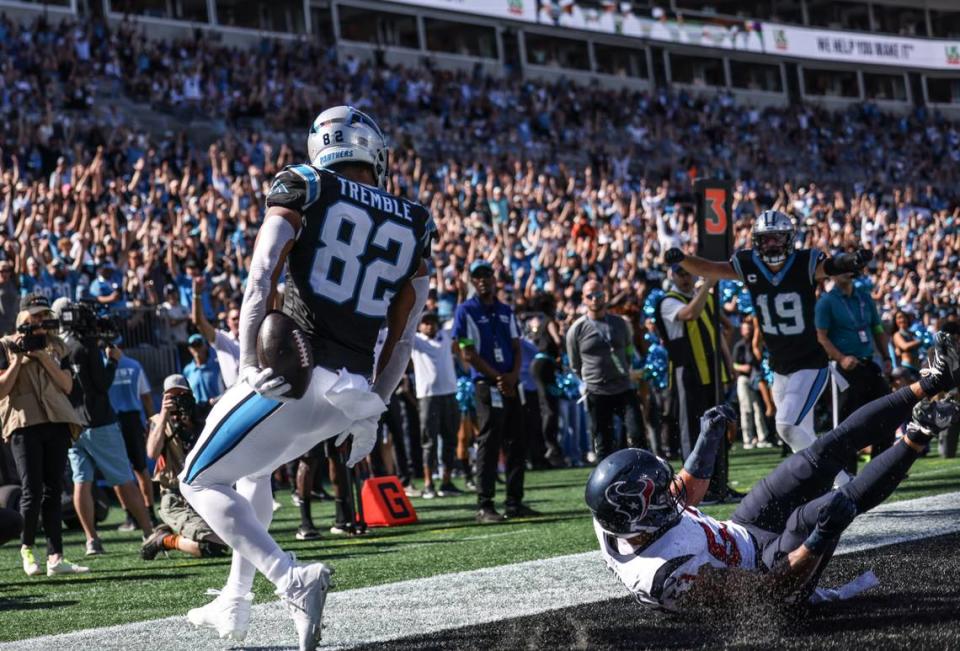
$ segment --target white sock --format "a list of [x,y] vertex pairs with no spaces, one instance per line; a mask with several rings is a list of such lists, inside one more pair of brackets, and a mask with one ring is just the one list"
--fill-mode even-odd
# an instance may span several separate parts
[[[236,481],[236,492],[248,501],[253,507],[258,521],[267,529],[272,521],[273,512],[272,505],[273,501],[270,476],[265,475],[258,478],[246,477]],[[234,550],[232,557],[231,569],[224,589],[225,593],[238,596],[244,596],[251,591],[256,571],[256,567],[248,560]]]
[[288,583],[288,576],[293,563],[288,554],[283,551],[270,536],[266,528],[260,521],[252,504],[229,485],[215,484],[201,486],[181,483],[181,491],[184,497],[201,517],[222,540],[238,554],[249,561],[273,583],[281,589],[280,582],[284,582],[283,589]]

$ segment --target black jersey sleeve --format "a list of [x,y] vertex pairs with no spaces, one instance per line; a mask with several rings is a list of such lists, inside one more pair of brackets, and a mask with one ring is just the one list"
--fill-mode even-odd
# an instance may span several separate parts
[[277,174],[266,197],[266,207],[279,206],[302,213],[307,207],[317,200],[320,190],[320,176],[314,168],[308,165],[287,166]]
[[432,246],[434,239],[438,239],[439,237],[436,225],[431,215],[426,211],[426,217],[424,233],[421,237],[420,245],[421,249],[420,253],[423,259],[429,259],[432,254]]

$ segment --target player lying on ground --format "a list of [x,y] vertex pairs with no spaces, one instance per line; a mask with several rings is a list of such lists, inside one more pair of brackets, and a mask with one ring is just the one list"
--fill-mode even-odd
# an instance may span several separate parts
[[[326,110],[315,119],[308,138],[310,163],[288,167],[278,174],[266,198],[267,211],[257,237],[241,310],[239,381],[215,404],[179,478],[182,495],[217,535],[235,551],[227,584],[216,601],[187,613],[193,624],[215,628],[220,636],[242,640],[247,631],[255,570],[261,571],[274,585],[295,621],[301,649],[314,649],[320,637],[322,613],[332,571],[322,563],[300,566],[267,533],[273,510],[269,475],[276,468],[307,453],[319,442],[342,434],[353,436],[349,467],[366,457],[375,445],[378,419],[409,362],[411,342],[426,298],[428,283],[422,258],[429,253],[433,223],[423,206],[391,195],[383,189],[387,173],[387,149],[380,129],[368,116],[350,107],[342,106]],[[258,354],[258,334],[265,350],[284,338],[265,337],[260,328],[285,319],[265,318],[274,301],[278,277],[287,264],[283,310],[298,326],[285,331],[300,344],[291,355],[262,360]],[[388,331],[374,374],[374,345],[385,321]],[[311,350],[316,366],[302,374],[296,360],[309,358]],[[275,369],[287,367],[286,378]]]
[[[957,409],[952,403],[924,400],[960,385],[960,350],[954,337],[940,332],[926,376],[918,382],[865,405],[808,448],[789,457],[750,491],[729,520],[721,522],[695,509],[706,490],[716,453],[736,415],[728,405],[715,407],[703,415],[698,443],[677,476],[666,462],[646,451],[630,448],[611,455],[595,468],[587,483],[585,498],[594,516],[594,526],[606,564],[641,603],[678,611],[731,599],[732,594],[768,589],[786,600],[805,599],[812,593],[843,532],[856,516],[880,504],[893,492],[928,443],[957,417]],[[890,434],[913,415],[904,438],[870,462],[858,476],[838,490],[831,490],[833,480],[848,454]]]

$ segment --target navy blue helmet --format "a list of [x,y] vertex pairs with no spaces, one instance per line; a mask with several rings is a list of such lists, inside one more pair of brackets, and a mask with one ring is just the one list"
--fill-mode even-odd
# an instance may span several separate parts
[[675,524],[681,519],[683,491],[670,491],[675,476],[672,468],[665,460],[645,450],[629,448],[615,452],[600,462],[590,475],[585,489],[585,501],[600,525],[607,532],[616,536],[628,536],[643,533],[654,533]]

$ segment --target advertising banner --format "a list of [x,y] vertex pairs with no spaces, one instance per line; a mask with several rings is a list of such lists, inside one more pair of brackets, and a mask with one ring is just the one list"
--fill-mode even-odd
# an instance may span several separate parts
[[480,15],[528,22],[537,22],[537,0],[390,0],[397,3],[470,14]]
[[761,30],[770,53],[800,58],[837,62],[896,66],[902,68],[906,67],[960,71],[960,41],[936,40],[806,28],[774,24],[764,24]]

